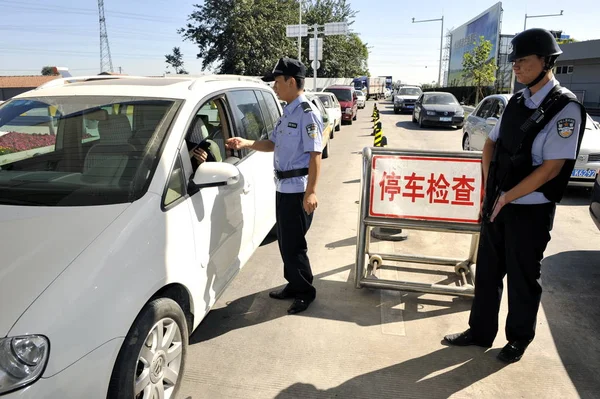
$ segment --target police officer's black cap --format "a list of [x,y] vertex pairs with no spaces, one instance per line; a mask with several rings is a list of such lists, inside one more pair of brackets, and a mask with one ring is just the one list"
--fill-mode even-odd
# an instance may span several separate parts
[[306,68],[303,63],[298,60],[286,57],[282,57],[278,62],[272,72],[264,76],[262,80],[266,82],[270,82],[274,81],[276,76],[287,76],[304,79],[306,76]]
[[532,55],[544,56],[545,57],[562,55],[562,51],[552,33],[544,29],[537,28],[533,28],[524,31],[515,36],[511,41],[512,49],[508,56],[509,61],[513,62],[517,59]]

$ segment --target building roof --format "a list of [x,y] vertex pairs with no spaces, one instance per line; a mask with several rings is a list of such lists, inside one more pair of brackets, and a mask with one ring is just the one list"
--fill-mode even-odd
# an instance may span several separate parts
[[596,58],[600,58],[600,40],[590,40],[586,41],[570,43],[559,45],[563,52],[558,59],[557,62],[586,59]]
[[60,75],[50,76],[34,75],[29,76],[0,76],[0,88],[35,88],[45,83],[55,79],[60,78]]

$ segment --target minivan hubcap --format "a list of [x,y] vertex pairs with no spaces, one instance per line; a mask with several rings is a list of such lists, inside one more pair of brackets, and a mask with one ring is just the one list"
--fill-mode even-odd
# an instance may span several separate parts
[[134,398],[139,399],[168,399],[172,397],[176,386],[183,359],[182,352],[182,334],[176,322],[168,317],[159,321],[153,326],[144,343],[138,356],[134,385]]

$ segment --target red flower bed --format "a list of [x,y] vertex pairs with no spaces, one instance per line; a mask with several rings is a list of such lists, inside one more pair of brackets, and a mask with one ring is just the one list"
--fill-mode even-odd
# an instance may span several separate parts
[[33,134],[14,132],[10,132],[0,137],[0,154],[5,154],[15,152],[19,152],[37,148],[49,146],[55,144],[55,136],[46,134]]

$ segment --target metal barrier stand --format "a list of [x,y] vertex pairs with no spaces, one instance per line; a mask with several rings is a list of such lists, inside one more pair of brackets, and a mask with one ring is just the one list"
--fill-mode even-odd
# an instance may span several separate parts
[[[480,224],[442,221],[373,217],[369,216],[371,187],[372,183],[372,160],[374,154],[389,156],[432,156],[473,159],[480,159],[481,155],[477,153],[456,152],[413,151],[384,148],[368,148],[363,149],[363,160],[361,184],[360,213],[358,220],[355,272],[355,285],[357,289],[362,287],[382,289],[399,290],[439,294],[450,294],[470,297],[474,295],[475,265],[479,241]],[[425,231],[467,234],[472,235],[468,259],[458,259],[384,253],[372,253],[370,246],[370,231],[372,227],[400,228]],[[461,279],[461,286],[454,286],[404,281],[385,280],[376,278],[373,273],[386,260],[400,262],[404,262],[439,265],[453,267],[455,272]]]

